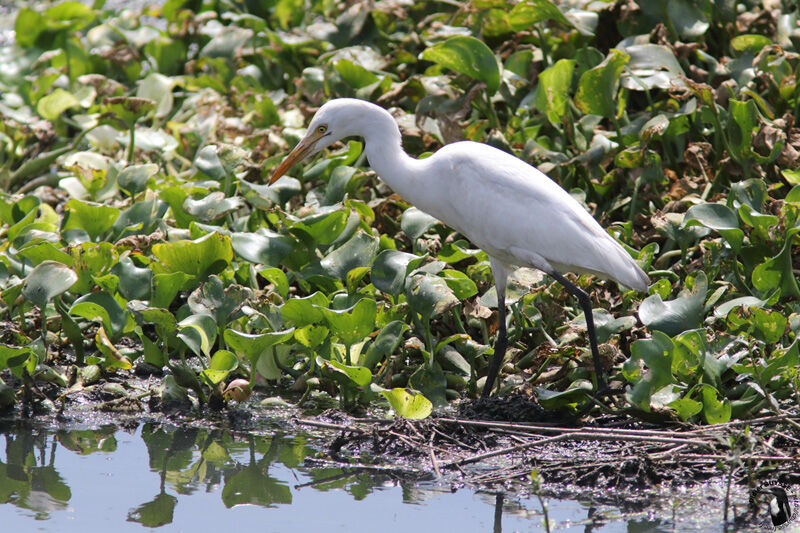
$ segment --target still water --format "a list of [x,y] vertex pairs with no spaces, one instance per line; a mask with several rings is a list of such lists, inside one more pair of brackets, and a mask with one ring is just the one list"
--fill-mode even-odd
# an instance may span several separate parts
[[[68,429],[17,422],[0,423],[0,523],[4,532],[50,531],[54,532],[137,531],[154,528],[195,533],[226,530],[269,532],[424,532],[428,531],[491,532],[544,531],[542,503],[546,505],[552,531],[581,532],[721,530],[718,525],[679,519],[674,512],[625,515],[613,508],[594,508],[579,502],[520,495],[499,497],[495,494],[445,486],[432,481],[400,481],[390,475],[319,466],[324,459],[311,436],[274,434],[263,436],[149,423],[126,428],[111,424],[84,430],[72,422]],[[602,519],[593,523],[590,516]]]

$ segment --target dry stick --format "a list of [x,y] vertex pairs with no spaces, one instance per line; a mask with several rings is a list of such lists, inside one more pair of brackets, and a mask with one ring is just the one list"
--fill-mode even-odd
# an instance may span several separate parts
[[712,431],[715,431],[729,427],[744,425],[759,425],[771,422],[788,421],[800,420],[800,416],[785,414],[783,415],[772,415],[750,420],[738,420],[695,429],[687,431],[687,433],[700,433]]
[[444,433],[439,430],[434,426],[431,426],[432,431],[444,438],[453,442],[461,447],[465,449],[474,450],[479,449],[475,447],[462,442],[455,438]]
[[[427,446],[423,443],[420,443],[412,441],[406,436],[399,433],[392,431],[387,432],[393,436],[397,438],[403,442],[407,445],[412,448],[417,448],[421,446]],[[431,445],[429,445],[431,448],[447,454],[456,455],[444,448],[439,447]]]
[[504,429],[515,430],[525,432],[530,434],[535,432],[548,433],[568,434],[573,433],[595,433],[603,435],[638,436],[645,437],[649,436],[656,437],[671,438],[669,437],[663,437],[665,434],[675,436],[672,438],[682,438],[680,436],[688,434],[690,432],[682,432],[662,430],[639,430],[617,429],[595,428],[591,427],[569,428],[551,426],[527,424],[519,424],[504,422],[478,421],[453,419],[439,419],[440,421],[452,423],[482,427],[493,429]]
[[686,448],[687,446],[685,443],[680,445],[676,446],[665,451],[653,454],[648,454],[648,458],[656,460],[670,456],[675,454]]
[[362,433],[368,432],[363,428],[356,426],[345,426],[329,423],[321,422],[313,420],[307,419],[298,419],[297,423],[304,425],[306,425],[328,429],[339,430],[352,431],[356,431]]
[[433,445],[434,432],[431,432],[430,437],[429,444],[428,446],[432,465],[437,478],[441,479],[442,476],[440,471],[434,450]]
[[354,469],[366,470],[382,472],[395,472],[411,474],[422,474],[426,472],[416,468],[387,465],[369,465],[361,463],[349,463],[316,458],[307,458],[306,461],[320,463],[326,465],[345,469],[349,468]]
[[[760,455],[752,454],[750,455],[739,455],[737,458],[741,460],[765,461],[782,462],[789,462],[800,463],[800,459],[793,457]],[[669,460],[669,461],[676,462],[684,460],[692,461],[730,459],[732,456],[720,454],[685,454]]]
[[634,435],[617,435],[601,434],[593,432],[574,432],[541,439],[521,445],[513,446],[469,457],[465,459],[445,464],[442,468],[446,468],[458,464],[466,464],[475,462],[496,456],[502,455],[553,442],[568,440],[604,440],[636,442],[657,442],[677,444],[685,444],[711,448],[711,444],[704,441],[677,438],[663,437],[653,437]]

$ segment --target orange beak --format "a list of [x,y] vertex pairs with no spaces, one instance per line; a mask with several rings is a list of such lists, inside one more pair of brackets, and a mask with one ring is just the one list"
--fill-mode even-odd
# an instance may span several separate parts
[[275,168],[268,184],[271,185],[291,169],[294,165],[307,157],[314,149],[317,142],[322,136],[317,130],[310,135],[305,136],[281,163]]

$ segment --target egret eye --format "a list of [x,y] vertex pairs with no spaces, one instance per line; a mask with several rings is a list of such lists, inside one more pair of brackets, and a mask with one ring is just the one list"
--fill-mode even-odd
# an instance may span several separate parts
[[327,130],[327,126],[326,125],[322,125],[317,128],[317,129],[320,134],[324,134]]

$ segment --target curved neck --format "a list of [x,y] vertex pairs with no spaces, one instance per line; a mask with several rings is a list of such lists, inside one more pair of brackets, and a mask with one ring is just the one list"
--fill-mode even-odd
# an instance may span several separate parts
[[370,165],[382,180],[407,201],[415,205],[416,193],[419,188],[415,182],[418,174],[414,170],[420,162],[406,154],[402,147],[402,137],[398,126],[395,120],[386,110],[375,105],[370,104],[365,110],[365,114],[359,122],[354,125],[354,129],[359,130],[357,134],[365,139],[365,152]]

